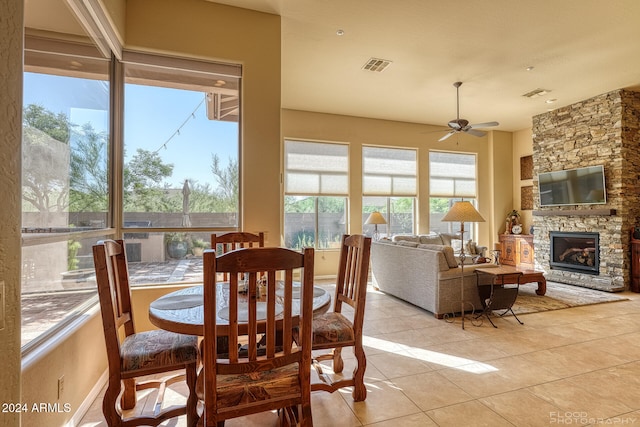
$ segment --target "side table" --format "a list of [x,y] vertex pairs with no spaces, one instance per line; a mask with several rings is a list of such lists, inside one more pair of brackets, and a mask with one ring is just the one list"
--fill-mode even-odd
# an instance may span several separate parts
[[510,312],[521,325],[523,324],[513,311],[512,307],[518,295],[519,287],[523,273],[512,267],[504,266],[494,268],[476,268],[477,287],[483,307],[483,311],[476,317],[478,318],[485,315],[494,328],[497,328],[490,317],[490,313],[495,310],[497,311],[502,310],[501,317]]

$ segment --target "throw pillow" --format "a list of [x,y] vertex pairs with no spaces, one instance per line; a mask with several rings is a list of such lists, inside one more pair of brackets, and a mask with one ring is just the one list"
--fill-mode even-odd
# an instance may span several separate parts
[[476,253],[475,246],[472,241],[473,240],[469,240],[465,242],[464,246],[465,254],[468,255],[475,255]]
[[458,233],[440,233],[440,235],[442,239],[443,244],[450,246],[452,246],[453,241],[457,240],[460,241],[460,238]]
[[477,243],[470,239],[467,243],[468,244],[469,252],[470,254],[474,254],[474,255],[478,253],[477,250]]
[[443,252],[450,268],[457,268],[458,264],[452,247],[450,246],[446,246],[443,248]]

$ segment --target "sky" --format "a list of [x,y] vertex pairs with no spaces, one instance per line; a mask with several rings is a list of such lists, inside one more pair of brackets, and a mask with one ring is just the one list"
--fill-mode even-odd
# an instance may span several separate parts
[[[197,180],[200,184],[209,183],[215,188],[216,182],[211,172],[212,153],[218,153],[222,167],[227,165],[230,158],[236,159],[238,154],[238,123],[215,121],[207,119],[203,92],[172,89],[150,86],[127,84],[125,90],[125,162],[130,160],[138,148],[158,153],[165,163],[174,164],[173,175],[165,181],[173,188],[182,188],[185,179]],[[108,83],[100,81],[31,73],[25,73],[23,105],[38,104],[55,113],[65,113],[75,125],[90,122],[97,131],[106,131],[108,126]]]

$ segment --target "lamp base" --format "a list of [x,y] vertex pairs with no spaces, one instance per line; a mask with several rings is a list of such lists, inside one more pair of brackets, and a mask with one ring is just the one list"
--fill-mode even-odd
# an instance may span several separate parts
[[[474,305],[470,302],[466,301],[462,301],[459,303],[455,303],[452,308],[451,313],[446,313],[442,316],[446,322],[451,323],[455,322],[457,315],[457,311],[461,310],[460,316],[462,329],[465,329],[465,320],[470,321],[472,325],[477,327],[483,325],[483,320],[481,316],[476,315]],[[454,307],[460,304],[457,308]]]

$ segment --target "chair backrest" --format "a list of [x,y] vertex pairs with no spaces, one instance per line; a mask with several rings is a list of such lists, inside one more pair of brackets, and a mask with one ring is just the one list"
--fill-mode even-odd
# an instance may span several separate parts
[[235,249],[253,247],[264,247],[264,233],[262,232],[257,233],[241,232],[228,232],[230,233],[218,234],[211,234],[211,248],[217,251],[218,254],[225,253]]
[[135,333],[131,303],[128,267],[127,263],[125,245],[123,240],[104,240],[93,246],[93,253],[98,291],[101,308],[105,338],[108,356],[110,372],[120,372],[120,328],[124,328],[124,335],[128,336]]
[[341,249],[338,274],[334,304],[334,312],[341,312],[342,308],[342,304],[347,304],[354,308],[354,329],[361,328],[364,320],[364,310],[366,298],[371,242],[371,238],[363,235],[343,235]]
[[[211,248],[219,255],[238,249],[245,248],[260,247],[264,247],[264,233],[262,232],[257,233],[241,232],[230,232],[222,234],[211,234]],[[225,282],[229,277],[228,273],[223,273],[222,278]]]
[[[297,363],[299,384],[305,393],[310,393],[311,337],[313,310],[313,281],[314,249],[308,248],[301,253],[286,248],[245,248],[217,256],[213,249],[204,252],[204,347],[205,414],[222,414],[218,420],[299,404],[300,395],[270,400],[266,398],[253,403],[219,402],[217,394],[217,375],[234,375],[270,371],[275,368]],[[245,335],[248,342],[246,354],[230,350],[228,355],[217,355],[217,335],[228,337],[228,349],[238,349],[239,337]],[[216,302],[219,297],[228,299],[228,313],[217,315],[228,318],[228,327],[217,328]],[[217,290],[218,282],[217,277],[220,272],[229,274],[228,293]],[[266,283],[265,297],[259,300],[256,289],[262,273]],[[301,268],[301,289],[293,289],[294,272]],[[239,295],[238,284],[243,278],[248,282],[247,296]],[[299,332],[298,345],[294,345],[293,330],[297,325]],[[300,292],[299,299],[294,296],[294,292]],[[261,348],[258,352],[259,333]],[[239,303],[244,299],[245,305]]]

